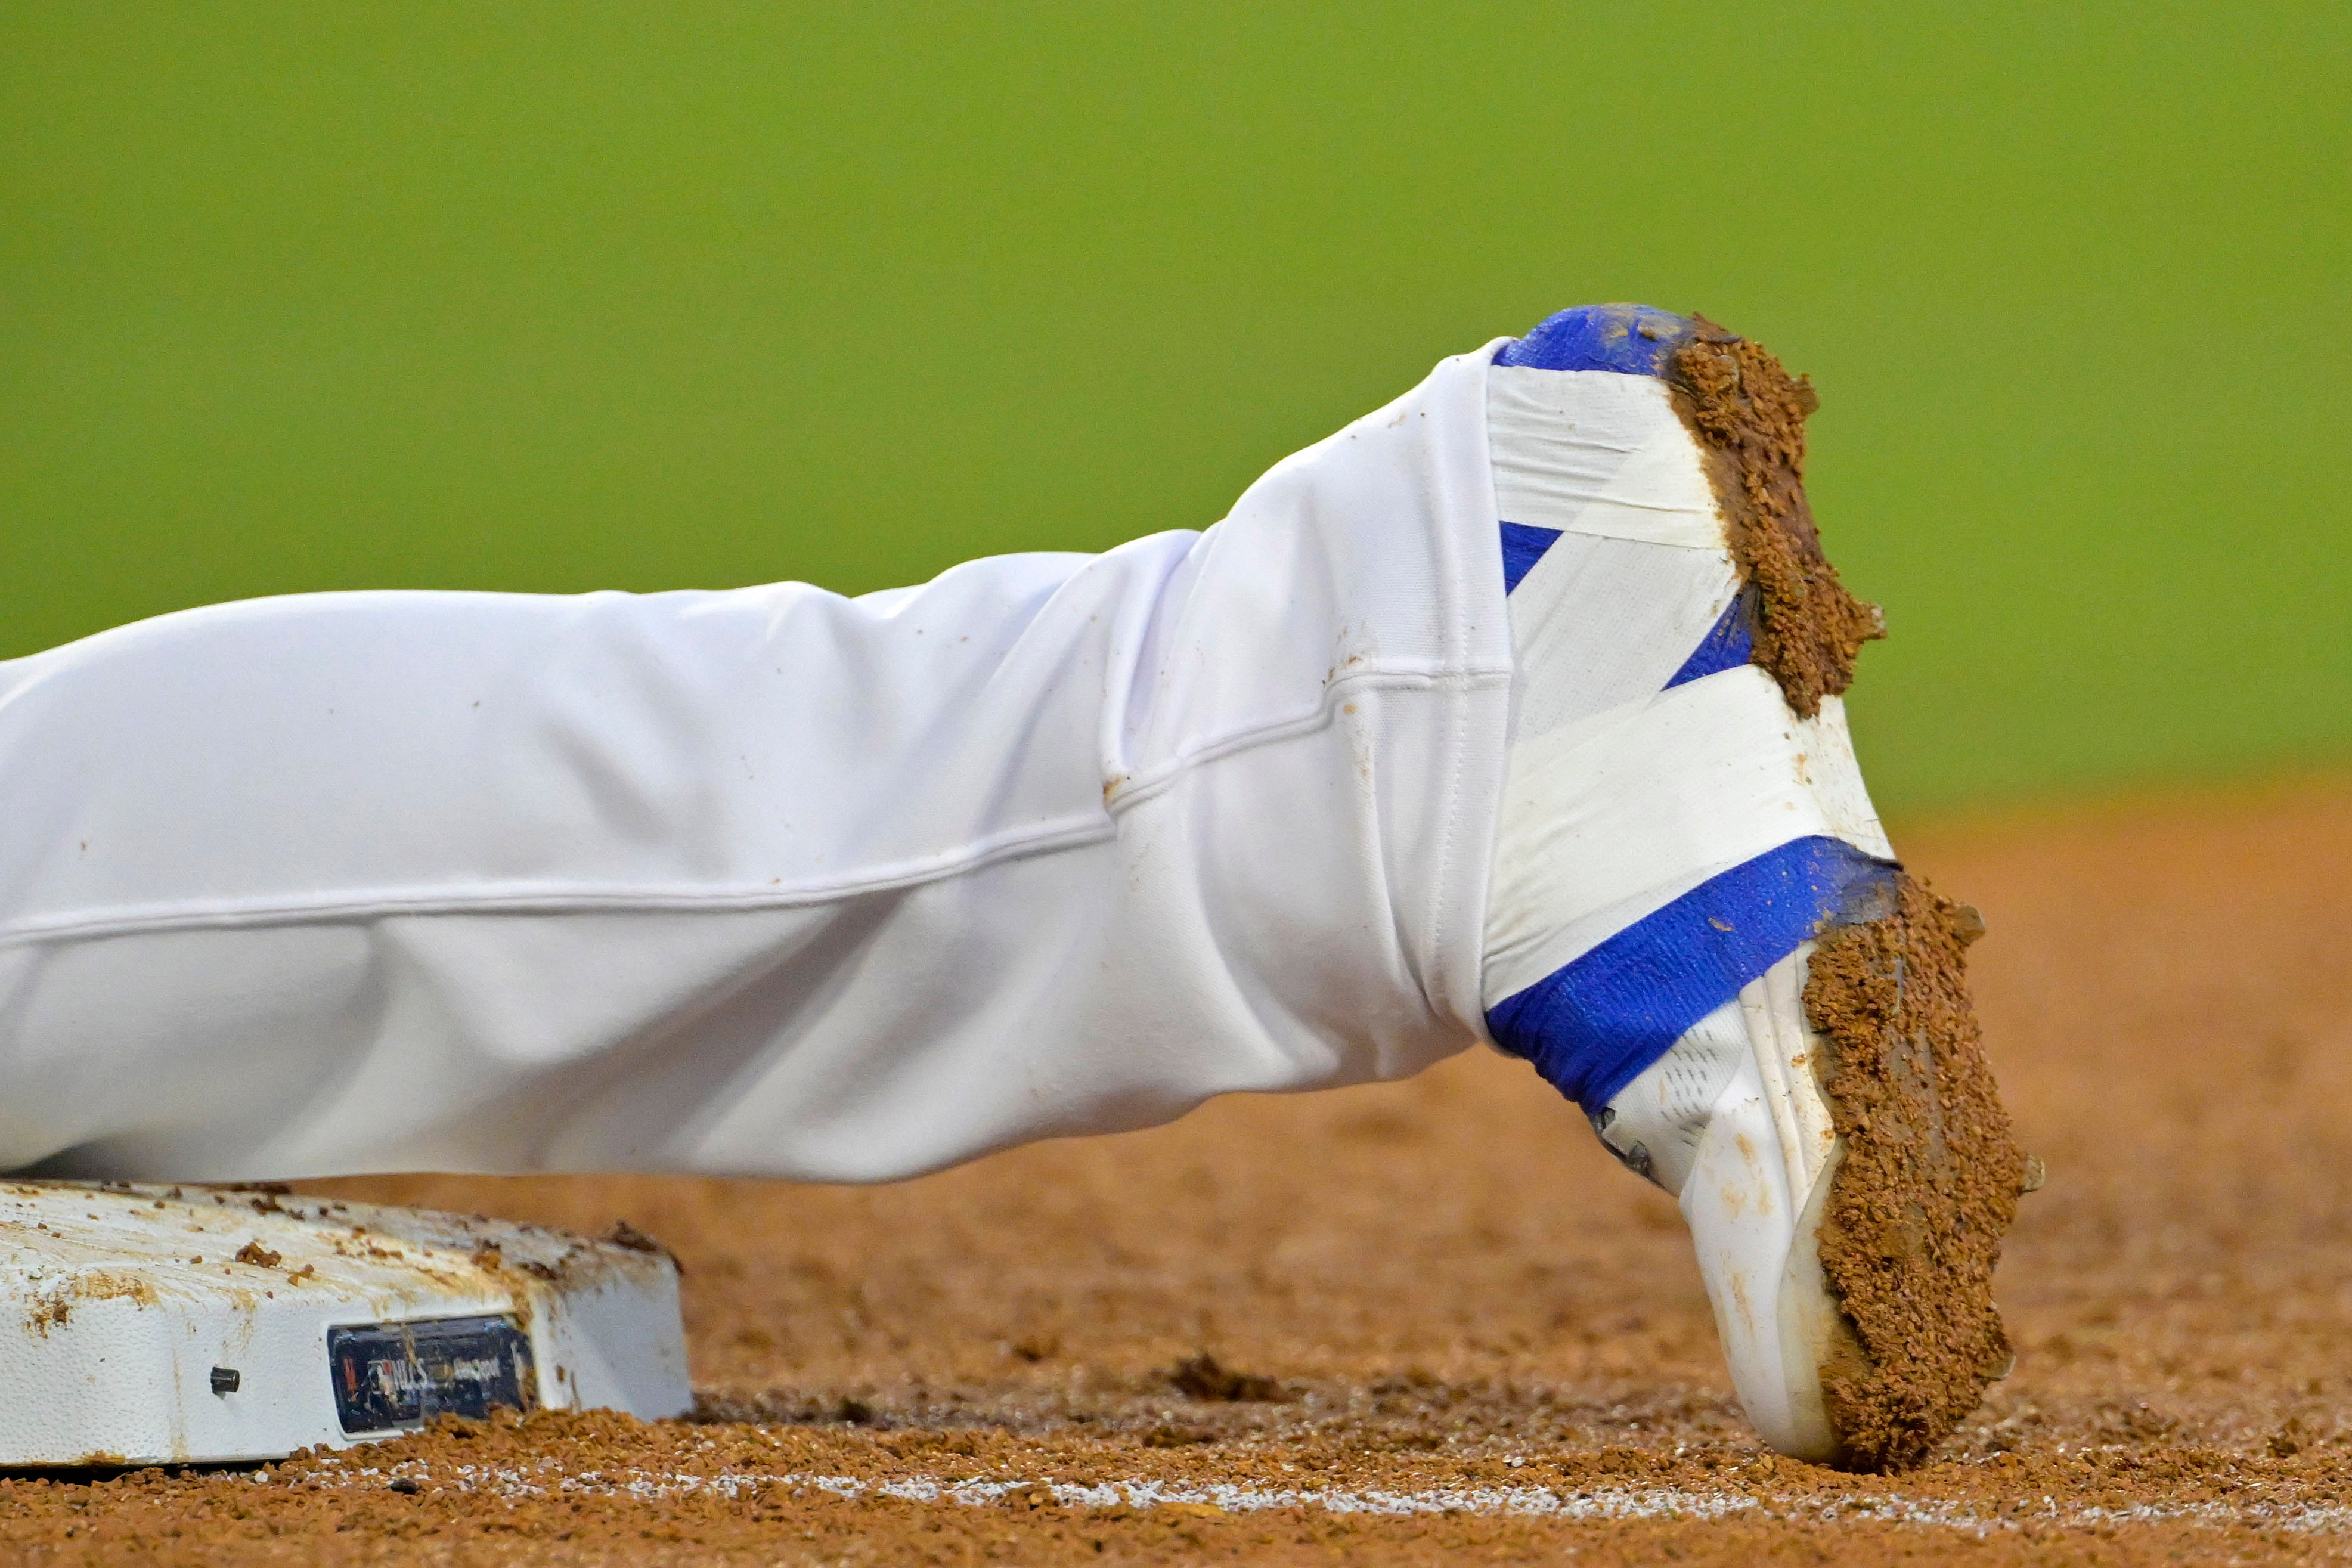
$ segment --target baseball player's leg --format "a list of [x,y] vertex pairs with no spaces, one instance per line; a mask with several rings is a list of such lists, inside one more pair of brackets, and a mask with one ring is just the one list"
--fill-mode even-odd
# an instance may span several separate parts
[[657,596],[344,594],[222,605],[139,624],[0,668],[0,1163],[77,1173],[225,1178],[372,1170],[632,1167],[865,1180],[905,1175],[1026,1139],[1164,1121],[1213,1094],[1402,1076],[1477,1037],[1479,931],[1508,682],[1475,362],[1457,361],[1391,407],[1276,468],[1207,533],[1159,535],[1097,557],[1028,556],[974,563],[922,587],[849,601],[799,585]]
[[[1740,1393],[1768,1438],[1791,1452],[1874,1465],[1914,1458],[1971,1405],[2000,1344],[1986,1289],[2016,1161],[1967,1026],[1953,918],[1903,879],[1854,769],[1836,698],[1870,623],[1822,561],[1797,479],[1806,391],[1728,333],[1629,306],[1565,313],[1523,341],[1445,363],[1413,393],[1275,468],[1213,529],[1079,556],[976,562],[923,587],[849,602],[806,588],[569,600],[385,594],[223,606],[129,628],[0,669],[0,1159],[94,1173],[227,1176],[397,1168],[642,1167],[871,1180],[914,1173],[1032,1137],[1145,1125],[1226,1090],[1310,1088],[1409,1073],[1486,1031],[1589,1110],[1612,1148],[1683,1197]],[[1917,1213],[1966,1239],[1870,1231],[1873,1215]],[[1937,1159],[1903,1165],[1896,1135],[1914,1123]]]

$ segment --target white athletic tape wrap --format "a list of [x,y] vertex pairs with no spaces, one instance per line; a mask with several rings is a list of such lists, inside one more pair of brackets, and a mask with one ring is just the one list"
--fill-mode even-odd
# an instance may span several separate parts
[[1515,690],[1515,742],[1661,692],[1732,601],[1739,588],[1738,571],[1727,551],[1667,548],[1570,532],[1553,543],[1508,597],[1518,664]]
[[1749,665],[1696,680],[1512,745],[1489,906],[1484,988],[1489,1006],[1544,978],[1631,923],[1726,868],[1799,837],[1839,837],[1872,857],[1891,859],[1894,854],[1864,787],[1838,700],[1829,698],[1814,721],[1797,719],[1768,673]]
[[1500,520],[1570,532],[1700,550],[1720,550],[1724,533],[1694,440],[1675,413],[1663,382],[1611,372],[1495,367],[1490,373],[1487,411]]

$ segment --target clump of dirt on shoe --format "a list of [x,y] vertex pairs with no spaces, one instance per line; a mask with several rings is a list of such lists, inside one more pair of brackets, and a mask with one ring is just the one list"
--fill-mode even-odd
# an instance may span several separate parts
[[1790,376],[1772,353],[1696,315],[1696,331],[1672,355],[1667,380],[1675,407],[1700,443],[1712,489],[1727,522],[1727,543],[1758,602],[1752,661],[1775,677],[1792,710],[1808,718],[1817,715],[1822,697],[1842,694],[1851,683],[1861,644],[1885,635],[1878,607],[1854,599],[1825,556],[1802,485],[1805,453],[1804,420],[1819,405],[1809,379]]
[[1820,1258],[1855,1338],[1823,1368],[1824,1405],[1842,1446],[1841,1468],[1882,1471],[1916,1467],[1979,1405],[1987,1384],[2006,1374],[2014,1358],[1992,1298],[1992,1279],[2029,1166],[1998,1097],[1964,978],[1964,949],[1983,929],[1974,910],[1941,899],[1906,875],[1900,877],[1892,914],[1825,934],[1811,959],[1804,999],[1809,1016],[1829,1044],[1822,1079],[1843,1148],[1820,1234]]

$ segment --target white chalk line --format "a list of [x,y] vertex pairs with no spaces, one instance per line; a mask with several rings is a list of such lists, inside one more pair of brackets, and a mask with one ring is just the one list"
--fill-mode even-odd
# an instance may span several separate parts
[[436,1468],[412,1461],[387,1468],[356,1468],[331,1479],[315,1472],[280,1484],[377,1489],[401,1479],[438,1489],[509,1499],[562,1496],[669,1499],[708,1494],[731,1500],[772,1488],[819,1490],[848,1501],[866,1497],[979,1507],[1044,1493],[1060,1506],[1095,1510],[1211,1507],[1230,1515],[1293,1509],[1380,1516],[1475,1515],[1606,1521],[1722,1519],[1741,1516],[1807,1524],[1882,1522],[1979,1532],[2032,1524],[2078,1530],[2110,1525],[2182,1523],[2334,1534],[2352,1529],[2352,1506],[2193,1501],[2109,1507],[2064,1505],[2050,1495],[1991,1511],[1968,1503],[1896,1494],[1850,1493],[1823,1498],[1753,1497],[1675,1488],[1574,1489],[1488,1486],[1417,1489],[1283,1488],[1137,1479],[1089,1484],[1051,1480],[913,1478],[881,1481],[812,1473],[568,1471],[552,1457],[529,1468],[473,1465]]

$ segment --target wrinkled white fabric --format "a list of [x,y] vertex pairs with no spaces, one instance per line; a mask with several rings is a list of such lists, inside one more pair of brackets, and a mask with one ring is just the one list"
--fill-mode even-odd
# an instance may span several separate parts
[[1142,539],[1097,557],[1034,554],[971,563],[922,586],[848,600],[800,584],[643,596],[366,593],[252,601],[172,615],[0,666],[0,1167],[224,1180],[379,1170],[648,1169],[865,1181],[908,1175],[1028,1139],[1152,1124],[1223,1091],[1296,1089],[1410,1074],[1481,1035],[1481,928],[1504,763],[1511,666],[1483,416],[1489,351],[1444,362],[1420,388],[1267,473],[1214,528]]

